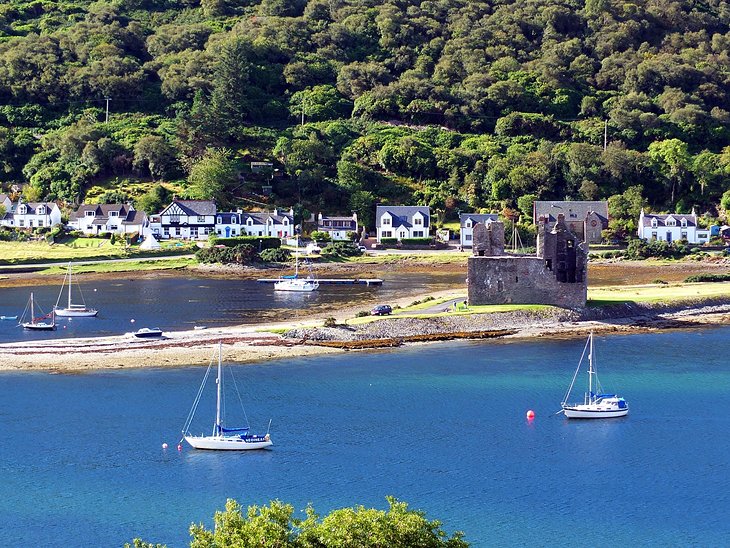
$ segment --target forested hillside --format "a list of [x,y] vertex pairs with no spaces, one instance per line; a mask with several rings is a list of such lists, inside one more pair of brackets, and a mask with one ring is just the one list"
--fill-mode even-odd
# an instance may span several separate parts
[[[637,214],[642,202],[654,208],[716,213],[730,176],[730,4],[722,0],[530,0],[504,1],[430,0],[119,0],[115,2],[5,0],[0,9],[0,181],[29,183],[25,196],[79,202],[92,187],[95,200],[139,199],[149,208],[167,197],[157,183],[190,197],[215,197],[225,206],[246,205],[244,198],[287,206],[302,200],[311,210],[344,211],[355,209],[369,222],[373,203],[426,203],[446,216],[479,208],[526,207],[532,198],[612,199],[614,209]],[[249,161],[272,161],[277,172],[250,173]],[[261,195],[261,185],[271,183],[273,195]]]

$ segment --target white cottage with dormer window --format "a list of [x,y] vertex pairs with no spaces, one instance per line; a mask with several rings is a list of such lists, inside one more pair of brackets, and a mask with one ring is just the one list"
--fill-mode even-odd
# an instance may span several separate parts
[[276,209],[272,212],[245,212],[241,210],[234,212],[218,213],[216,217],[215,232],[219,237],[253,236],[287,238],[293,237],[295,230],[293,210],[284,211]]
[[51,227],[61,223],[61,212],[57,204],[53,202],[24,202],[21,200],[12,205],[9,211],[7,211],[0,223],[1,225],[16,228],[31,228]]
[[640,215],[637,234],[640,239],[647,240],[666,241],[670,243],[677,241],[686,241],[687,243],[700,245],[708,242],[710,238],[710,230],[699,228],[697,224],[697,217],[694,208],[690,214],[646,214],[642,208]]
[[376,207],[376,224],[377,240],[380,244],[384,238],[387,239],[394,238],[399,241],[404,239],[421,238],[428,238],[430,231],[430,208],[427,206],[379,206]]
[[136,233],[142,236],[146,234],[149,225],[149,221],[145,212],[136,210],[129,204],[82,204],[70,217],[68,225],[72,229],[80,231],[88,235],[96,235],[105,233],[124,234],[131,234]]

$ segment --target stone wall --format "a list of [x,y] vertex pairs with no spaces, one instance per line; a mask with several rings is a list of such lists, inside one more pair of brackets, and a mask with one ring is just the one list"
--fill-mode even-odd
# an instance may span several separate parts
[[479,224],[474,226],[474,255],[468,259],[468,299],[470,304],[541,304],[572,308],[584,307],[587,299],[587,247],[567,226],[563,216],[559,215],[554,227],[550,230],[545,218],[538,221],[538,233],[537,252],[535,256],[505,255],[503,249],[503,224],[492,223],[491,231]]
[[587,299],[587,283],[567,283],[558,281],[554,272],[547,268],[543,258],[532,256],[515,256],[483,257],[473,256],[468,258],[468,302],[473,305],[484,304],[539,304],[552,305],[567,308],[577,308],[584,307]]

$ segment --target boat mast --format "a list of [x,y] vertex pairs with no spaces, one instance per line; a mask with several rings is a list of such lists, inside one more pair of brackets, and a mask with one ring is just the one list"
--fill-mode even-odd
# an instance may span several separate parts
[[299,239],[298,237],[296,241],[295,260],[295,278],[298,278],[298,259],[299,243]]
[[30,324],[34,324],[35,322],[34,303],[34,299],[33,292],[31,292],[30,297],[30,302],[31,320]]
[[68,269],[68,303],[67,307],[70,311],[71,307],[71,292],[72,280],[71,276],[72,276],[71,262],[69,262]]
[[594,373],[593,366],[593,334],[591,331],[590,336],[590,340],[589,357],[588,355],[589,363],[589,398],[593,399],[593,393],[592,382]]
[[222,431],[221,422],[221,404],[222,382],[222,377],[221,373],[222,369],[221,360],[222,344],[219,340],[218,364],[217,375],[217,397],[216,420],[216,430],[215,435],[220,436]]

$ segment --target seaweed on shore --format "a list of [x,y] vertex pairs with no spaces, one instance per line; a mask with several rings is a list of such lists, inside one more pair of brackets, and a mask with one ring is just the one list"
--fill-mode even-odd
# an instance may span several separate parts
[[419,342],[431,342],[462,339],[479,339],[496,338],[516,334],[516,330],[491,330],[485,331],[463,332],[434,333],[428,334],[413,335],[394,338],[370,339],[343,341],[305,340],[303,344],[348,350],[367,349],[396,347],[406,343]]

